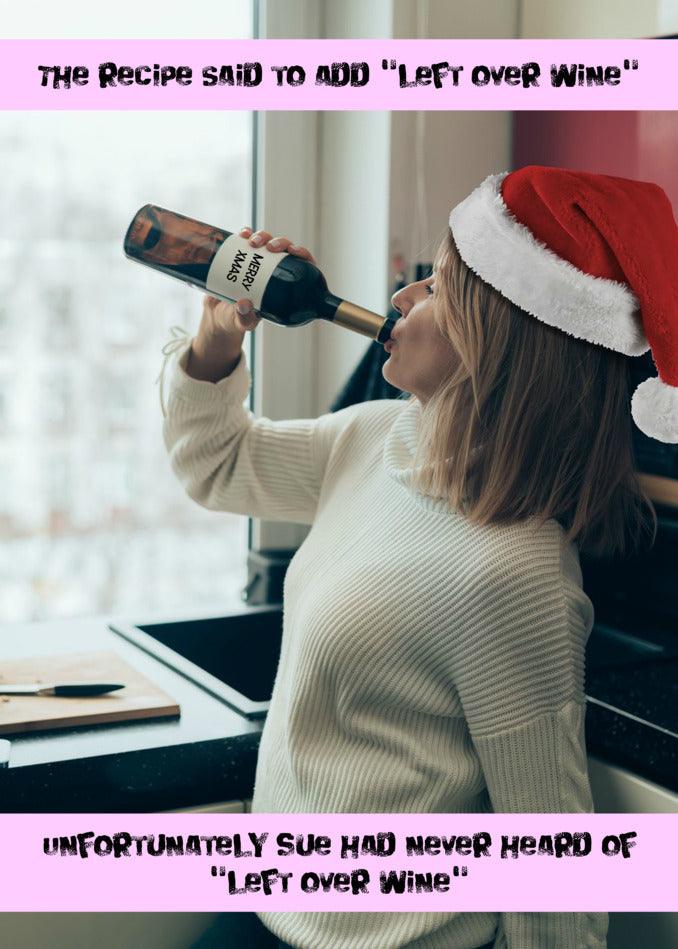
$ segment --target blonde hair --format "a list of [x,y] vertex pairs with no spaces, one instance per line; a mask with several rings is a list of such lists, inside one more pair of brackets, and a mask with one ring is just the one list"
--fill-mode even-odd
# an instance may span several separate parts
[[625,555],[640,548],[650,526],[653,544],[657,528],[657,516],[635,473],[631,425],[628,359],[624,355],[579,339],[539,321],[507,300],[464,265],[449,230],[436,255],[434,321],[456,352],[450,374],[422,408],[420,436],[415,461],[414,479],[420,491],[446,501],[477,524],[505,523],[537,516],[538,527],[551,517],[562,525],[567,539],[594,556]]

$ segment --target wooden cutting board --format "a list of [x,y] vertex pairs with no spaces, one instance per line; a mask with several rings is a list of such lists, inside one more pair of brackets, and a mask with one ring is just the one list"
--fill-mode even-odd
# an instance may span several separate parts
[[87,697],[68,697],[17,695],[0,695],[0,734],[15,734],[74,726],[180,716],[180,706],[143,674],[123,660],[115,651],[101,651],[31,656],[16,660],[3,661],[0,667],[0,683],[15,684],[32,683],[59,684],[89,681],[112,683],[124,683],[125,687],[109,694]]

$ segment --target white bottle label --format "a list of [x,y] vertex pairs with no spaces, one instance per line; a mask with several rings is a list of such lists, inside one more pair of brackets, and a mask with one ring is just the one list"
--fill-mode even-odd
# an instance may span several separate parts
[[284,252],[272,252],[264,247],[252,247],[246,238],[233,234],[227,238],[218,250],[210,266],[206,280],[206,288],[208,292],[225,297],[233,301],[246,298],[250,299],[254,308],[259,309],[269,280],[282,258],[289,255]]

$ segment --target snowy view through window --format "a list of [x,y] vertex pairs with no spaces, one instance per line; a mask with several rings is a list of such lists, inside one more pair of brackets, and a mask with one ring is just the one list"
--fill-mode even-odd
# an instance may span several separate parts
[[0,621],[19,621],[96,613],[150,615],[178,609],[206,610],[237,599],[245,581],[247,519],[205,511],[188,498],[170,468],[161,433],[162,418],[156,381],[162,362],[161,349],[175,323],[195,332],[203,299],[197,291],[125,259],[121,244],[129,220],[141,205],[151,202],[232,230],[250,221],[252,186],[252,123],[250,114],[205,112],[0,113],[0,574]]

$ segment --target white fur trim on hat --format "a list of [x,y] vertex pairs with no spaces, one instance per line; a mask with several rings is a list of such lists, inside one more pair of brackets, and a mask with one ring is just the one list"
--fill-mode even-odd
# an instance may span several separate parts
[[650,348],[641,322],[638,299],[631,289],[620,282],[587,274],[559,256],[540,240],[508,210],[501,194],[500,184],[509,172],[489,176],[466,198],[451,211],[449,224],[461,258],[481,278],[522,309],[545,323],[577,337],[632,356],[641,355]]
[[678,388],[664,382],[658,377],[651,377],[642,382],[636,389],[631,400],[631,410],[632,416],[638,428],[648,436],[666,443],[678,444]]

